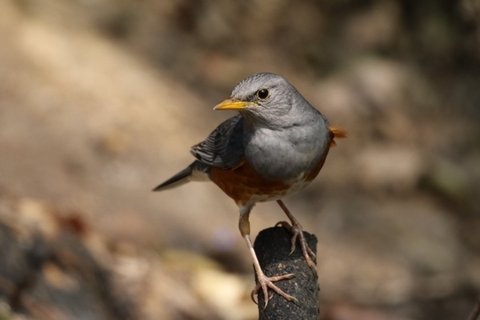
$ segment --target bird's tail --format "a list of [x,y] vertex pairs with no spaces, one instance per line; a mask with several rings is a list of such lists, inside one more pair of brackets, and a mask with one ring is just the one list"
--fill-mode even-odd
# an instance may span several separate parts
[[204,180],[202,179],[206,174],[208,168],[200,163],[195,161],[187,167],[176,174],[159,185],[152,190],[155,191],[161,191],[177,187],[182,185],[190,181],[195,180]]

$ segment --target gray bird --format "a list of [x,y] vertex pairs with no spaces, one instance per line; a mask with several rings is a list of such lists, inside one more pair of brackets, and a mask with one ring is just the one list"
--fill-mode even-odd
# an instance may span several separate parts
[[240,211],[239,228],[251,254],[259,285],[252,292],[252,296],[261,289],[265,298],[265,307],[268,302],[268,287],[289,301],[296,301],[296,298],[282,291],[274,282],[292,278],[294,274],[289,274],[267,277],[262,270],[255,253],[250,236],[249,215],[256,202],[276,200],[291,222],[281,224],[293,232],[291,251],[294,252],[297,239],[300,245],[306,261],[311,268],[315,267],[315,255],[308,246],[304,237],[302,227],[280,199],[286,195],[304,188],[316,177],[323,165],[330,147],[335,144],[334,137],[346,137],[345,130],[330,127],[326,118],[317,110],[283,77],[270,73],[258,73],[240,81],[233,90],[230,98],[215,106],[214,110],[237,110],[239,114],[223,122],[203,141],[193,146],[190,153],[197,159],[187,167],[155,188],[154,191],[162,191],[198,179],[210,179],[237,203]]

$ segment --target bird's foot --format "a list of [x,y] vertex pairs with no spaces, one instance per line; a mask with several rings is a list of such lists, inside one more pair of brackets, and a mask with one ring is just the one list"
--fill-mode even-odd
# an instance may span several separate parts
[[285,221],[281,221],[276,224],[276,226],[280,226],[285,228],[292,233],[291,244],[291,248],[290,255],[295,251],[296,247],[297,239],[300,244],[302,251],[303,256],[308,265],[312,270],[316,271],[316,261],[315,263],[316,256],[312,249],[308,245],[303,232],[303,227],[298,223],[291,224]]
[[[258,283],[251,293],[251,297],[254,302],[258,305],[258,293],[261,289],[264,296],[264,308],[267,308],[268,303],[272,296],[268,292],[268,288],[269,288],[279,295],[286,299],[288,301],[296,303],[299,301],[296,298],[284,292],[284,291],[274,284],[274,282],[290,279],[294,277],[294,274],[288,274],[277,276],[268,277],[261,271],[257,273],[257,279]],[[253,297],[257,294],[257,300]]]

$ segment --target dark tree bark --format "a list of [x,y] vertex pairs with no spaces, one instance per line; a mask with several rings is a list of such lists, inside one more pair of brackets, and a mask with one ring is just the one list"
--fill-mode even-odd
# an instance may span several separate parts
[[[273,227],[261,231],[255,240],[254,247],[262,269],[267,276],[281,275],[291,273],[295,275],[292,279],[276,282],[276,285],[284,291],[298,299],[298,303],[289,302],[277,294],[269,291],[272,296],[266,308],[264,308],[265,297],[259,291],[258,298],[259,320],[279,320],[283,319],[294,320],[300,319],[307,320],[315,320],[319,319],[319,293],[320,289],[317,281],[318,279],[316,272],[309,268],[301,252],[299,245],[297,245],[296,250],[290,255],[292,233],[282,227]],[[311,249],[316,253],[317,238],[309,233],[303,232]]]

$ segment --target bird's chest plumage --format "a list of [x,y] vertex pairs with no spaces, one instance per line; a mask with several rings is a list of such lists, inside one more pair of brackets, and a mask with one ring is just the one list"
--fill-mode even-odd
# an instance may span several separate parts
[[309,184],[318,173],[322,166],[329,148],[331,138],[325,122],[319,119],[308,125],[298,125],[283,127],[280,131],[267,128],[258,128],[252,131],[244,131],[243,138],[244,155],[243,160],[237,167],[230,169],[212,167],[210,173],[210,179],[239,204],[245,204],[279,199],[288,194],[302,189]]
[[292,130],[283,130],[279,132],[268,130],[259,130],[245,140],[245,158],[243,164],[232,170],[212,169],[211,178],[218,186],[238,203],[245,204],[279,199],[286,195],[300,190],[309,184],[318,173],[325,159],[330,141],[326,130],[323,130],[321,126],[316,127],[312,126],[308,128],[296,127]]
[[329,143],[326,130],[322,130],[322,126],[294,126],[288,129],[278,130],[262,129],[257,131],[249,137],[245,144],[245,158],[260,175],[269,180],[279,180],[287,182],[289,184],[296,184],[304,181],[305,179],[316,166],[328,148]]

